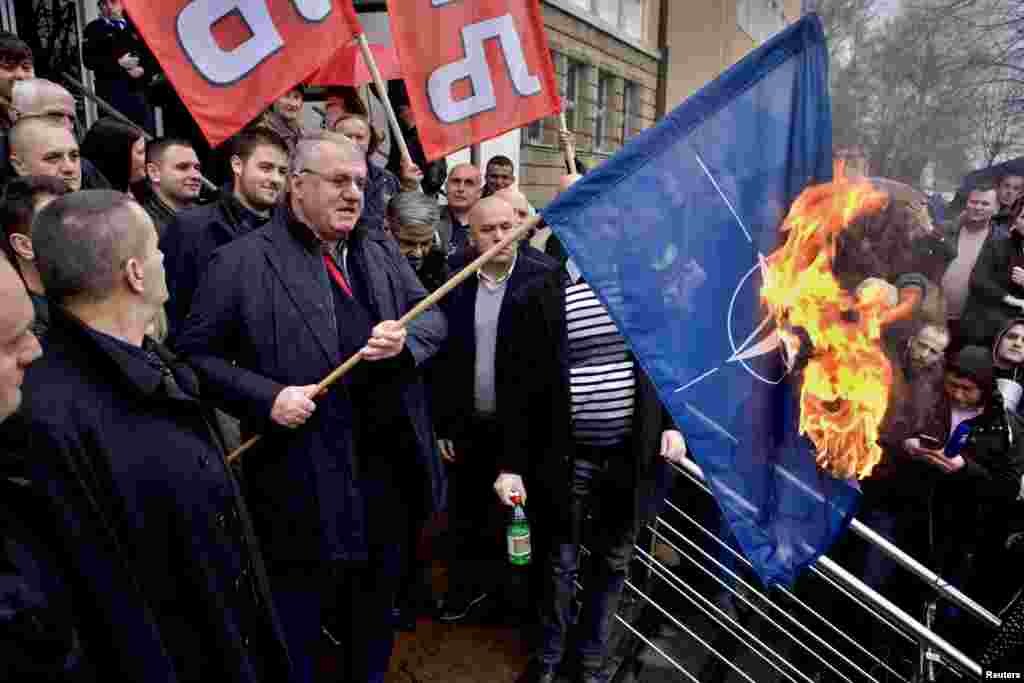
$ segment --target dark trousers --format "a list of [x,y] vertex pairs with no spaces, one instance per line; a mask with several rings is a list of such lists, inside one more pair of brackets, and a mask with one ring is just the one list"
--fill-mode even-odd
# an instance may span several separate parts
[[571,623],[576,580],[580,573],[579,556],[584,520],[591,516],[587,547],[590,552],[583,568],[583,592],[580,598],[581,608],[576,626],[575,649],[583,669],[595,670],[601,667],[607,654],[612,619],[617,609],[632,556],[635,531],[632,519],[633,492],[628,477],[622,476],[628,465],[628,450],[622,449],[620,456],[598,464],[580,458],[575,461],[571,492],[571,529],[568,538],[561,535],[551,543],[547,559],[547,579],[541,608],[542,646],[539,659],[548,668],[558,667],[565,653],[567,635]]
[[452,555],[449,567],[449,589],[472,592],[488,592],[498,588],[505,565],[503,539],[505,512],[492,487],[497,476],[496,449],[500,447],[500,432],[498,423],[492,419],[473,418],[468,437],[455,443],[457,462],[450,468],[451,480],[449,492],[449,520]]
[[[408,535],[409,513],[406,483],[397,467],[387,476],[384,470],[365,477],[361,487],[367,504],[368,527],[367,560],[363,562],[334,562],[302,569],[279,570],[271,569],[271,587],[293,663],[293,683],[312,683],[316,678],[316,671],[325,642],[337,641],[328,651],[338,666],[336,680],[348,683],[383,683],[394,642],[392,609],[402,570],[403,546]],[[329,638],[322,635],[322,625],[330,633]]]

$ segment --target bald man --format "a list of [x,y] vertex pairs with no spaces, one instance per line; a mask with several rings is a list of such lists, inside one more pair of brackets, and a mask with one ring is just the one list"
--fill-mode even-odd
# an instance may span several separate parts
[[34,78],[17,82],[12,90],[12,107],[17,117],[34,116],[47,118],[73,130],[77,118],[75,101],[69,91],[54,82],[40,78]]
[[[58,84],[38,77],[15,82],[12,93],[12,113],[15,118],[39,118],[67,128],[72,134],[76,135],[77,110],[75,101],[70,92]],[[83,158],[81,162],[81,189],[110,189],[110,183],[90,161]],[[4,138],[0,143],[0,183],[5,182],[7,178],[19,174],[10,166],[8,141]]]
[[[565,252],[561,245],[557,239],[551,240],[552,232],[551,228],[545,225],[544,227],[536,231],[530,239],[530,245],[536,249],[546,254],[557,261],[563,261],[566,256]],[[565,193],[576,182],[583,177],[579,174],[567,174],[560,177],[558,194]]]
[[517,221],[517,227],[522,225],[530,215],[530,204],[524,194],[514,187],[507,187],[493,193],[492,195],[501,199],[507,203],[513,208]]
[[[390,234],[355,227],[362,213],[367,172],[365,151],[341,134],[325,132],[299,140],[292,166],[289,207],[275,213],[265,229],[214,251],[176,343],[226,412],[242,419],[242,435],[260,432],[265,437],[243,457],[247,493],[296,671],[293,681],[312,681],[322,621],[345,650],[346,671],[337,676],[344,681],[383,680],[392,646],[392,604],[401,569],[402,545],[408,534],[410,500],[426,500],[431,508],[440,503],[440,469],[418,368],[436,353],[447,332],[443,314],[431,307],[406,328],[395,323],[427,294]],[[355,353],[367,361],[314,403],[316,383]]]
[[[506,371],[506,340],[510,323],[505,302],[540,276],[556,269],[557,264],[530,247],[511,244],[500,252],[475,275],[458,286],[441,302],[449,323],[449,341],[438,363],[440,370],[433,375],[445,385],[435,387],[435,395],[445,398],[435,402],[436,426],[454,480],[450,489],[450,517],[454,541],[454,560],[450,566],[449,590],[443,602],[440,619],[447,622],[458,622],[482,607],[488,597],[497,593],[503,577],[502,514],[487,490],[495,476],[496,448],[500,447],[501,401],[495,389],[497,377]],[[496,194],[478,201],[467,216],[470,226],[470,250],[467,259],[490,249],[521,223],[514,206]],[[515,610],[517,605],[509,604],[504,607]]]
[[11,165],[18,176],[42,175],[56,177],[62,180],[69,191],[81,190],[82,180],[81,162],[78,143],[68,128],[44,118],[23,118],[16,122],[9,135]]
[[480,199],[483,187],[482,176],[479,168],[469,163],[459,163],[450,171],[446,183],[447,206],[442,208],[441,218],[436,227],[444,251],[450,256],[466,246],[469,234],[468,223],[468,215],[474,204]]

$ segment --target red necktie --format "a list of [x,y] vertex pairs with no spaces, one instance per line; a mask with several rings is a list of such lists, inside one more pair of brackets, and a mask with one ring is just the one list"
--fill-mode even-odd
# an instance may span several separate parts
[[323,253],[323,258],[329,272],[334,280],[350,298],[354,297],[352,291],[343,274],[334,261],[328,253]]

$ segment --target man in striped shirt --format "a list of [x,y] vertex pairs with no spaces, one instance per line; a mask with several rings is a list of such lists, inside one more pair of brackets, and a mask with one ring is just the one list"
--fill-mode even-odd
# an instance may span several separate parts
[[[578,666],[578,681],[593,683],[606,680],[604,669],[611,621],[626,579],[636,534],[664,493],[668,462],[679,462],[686,454],[685,440],[659,402],[653,386],[637,364],[604,305],[570,259],[565,268],[540,279],[509,298],[508,364],[496,387],[502,398],[504,446],[499,455],[500,473],[493,488],[507,506],[516,492],[526,498],[534,537],[534,556],[546,563],[541,606],[542,643],[519,682],[551,682],[562,662],[578,570],[577,558],[585,520],[592,514],[592,525],[586,532],[588,556],[573,662]],[[594,283],[610,304],[622,294],[616,282]]]

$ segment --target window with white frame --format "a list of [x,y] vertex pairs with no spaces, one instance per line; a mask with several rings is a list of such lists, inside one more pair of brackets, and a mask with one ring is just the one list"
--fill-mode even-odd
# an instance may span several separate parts
[[624,144],[635,134],[640,127],[639,122],[640,101],[639,98],[639,85],[635,82],[626,80],[624,83],[623,94],[623,130],[622,139]]
[[737,0],[737,21],[739,28],[752,38],[757,44],[761,44],[780,31],[785,27],[785,17],[781,0]]
[[567,128],[571,131],[576,130],[582,122],[580,112],[582,103],[580,97],[584,81],[584,64],[566,56],[564,76],[562,82],[562,96]]
[[644,25],[645,19],[644,12],[645,0],[622,0],[620,24],[621,29],[627,34],[635,38],[640,39],[644,39]]
[[610,102],[613,85],[613,79],[611,75],[606,73],[600,73],[598,78],[596,104],[594,111],[595,122],[594,131],[594,149],[608,150],[611,146],[609,119],[611,112]]
[[594,0],[594,6],[593,10],[600,19],[614,26],[618,26],[619,22],[620,0]]
[[537,145],[543,143],[544,123],[544,119],[540,119],[530,124],[526,129],[526,143]]
[[574,5],[594,15],[606,23],[637,39],[644,39],[644,12],[646,0],[568,0]]

